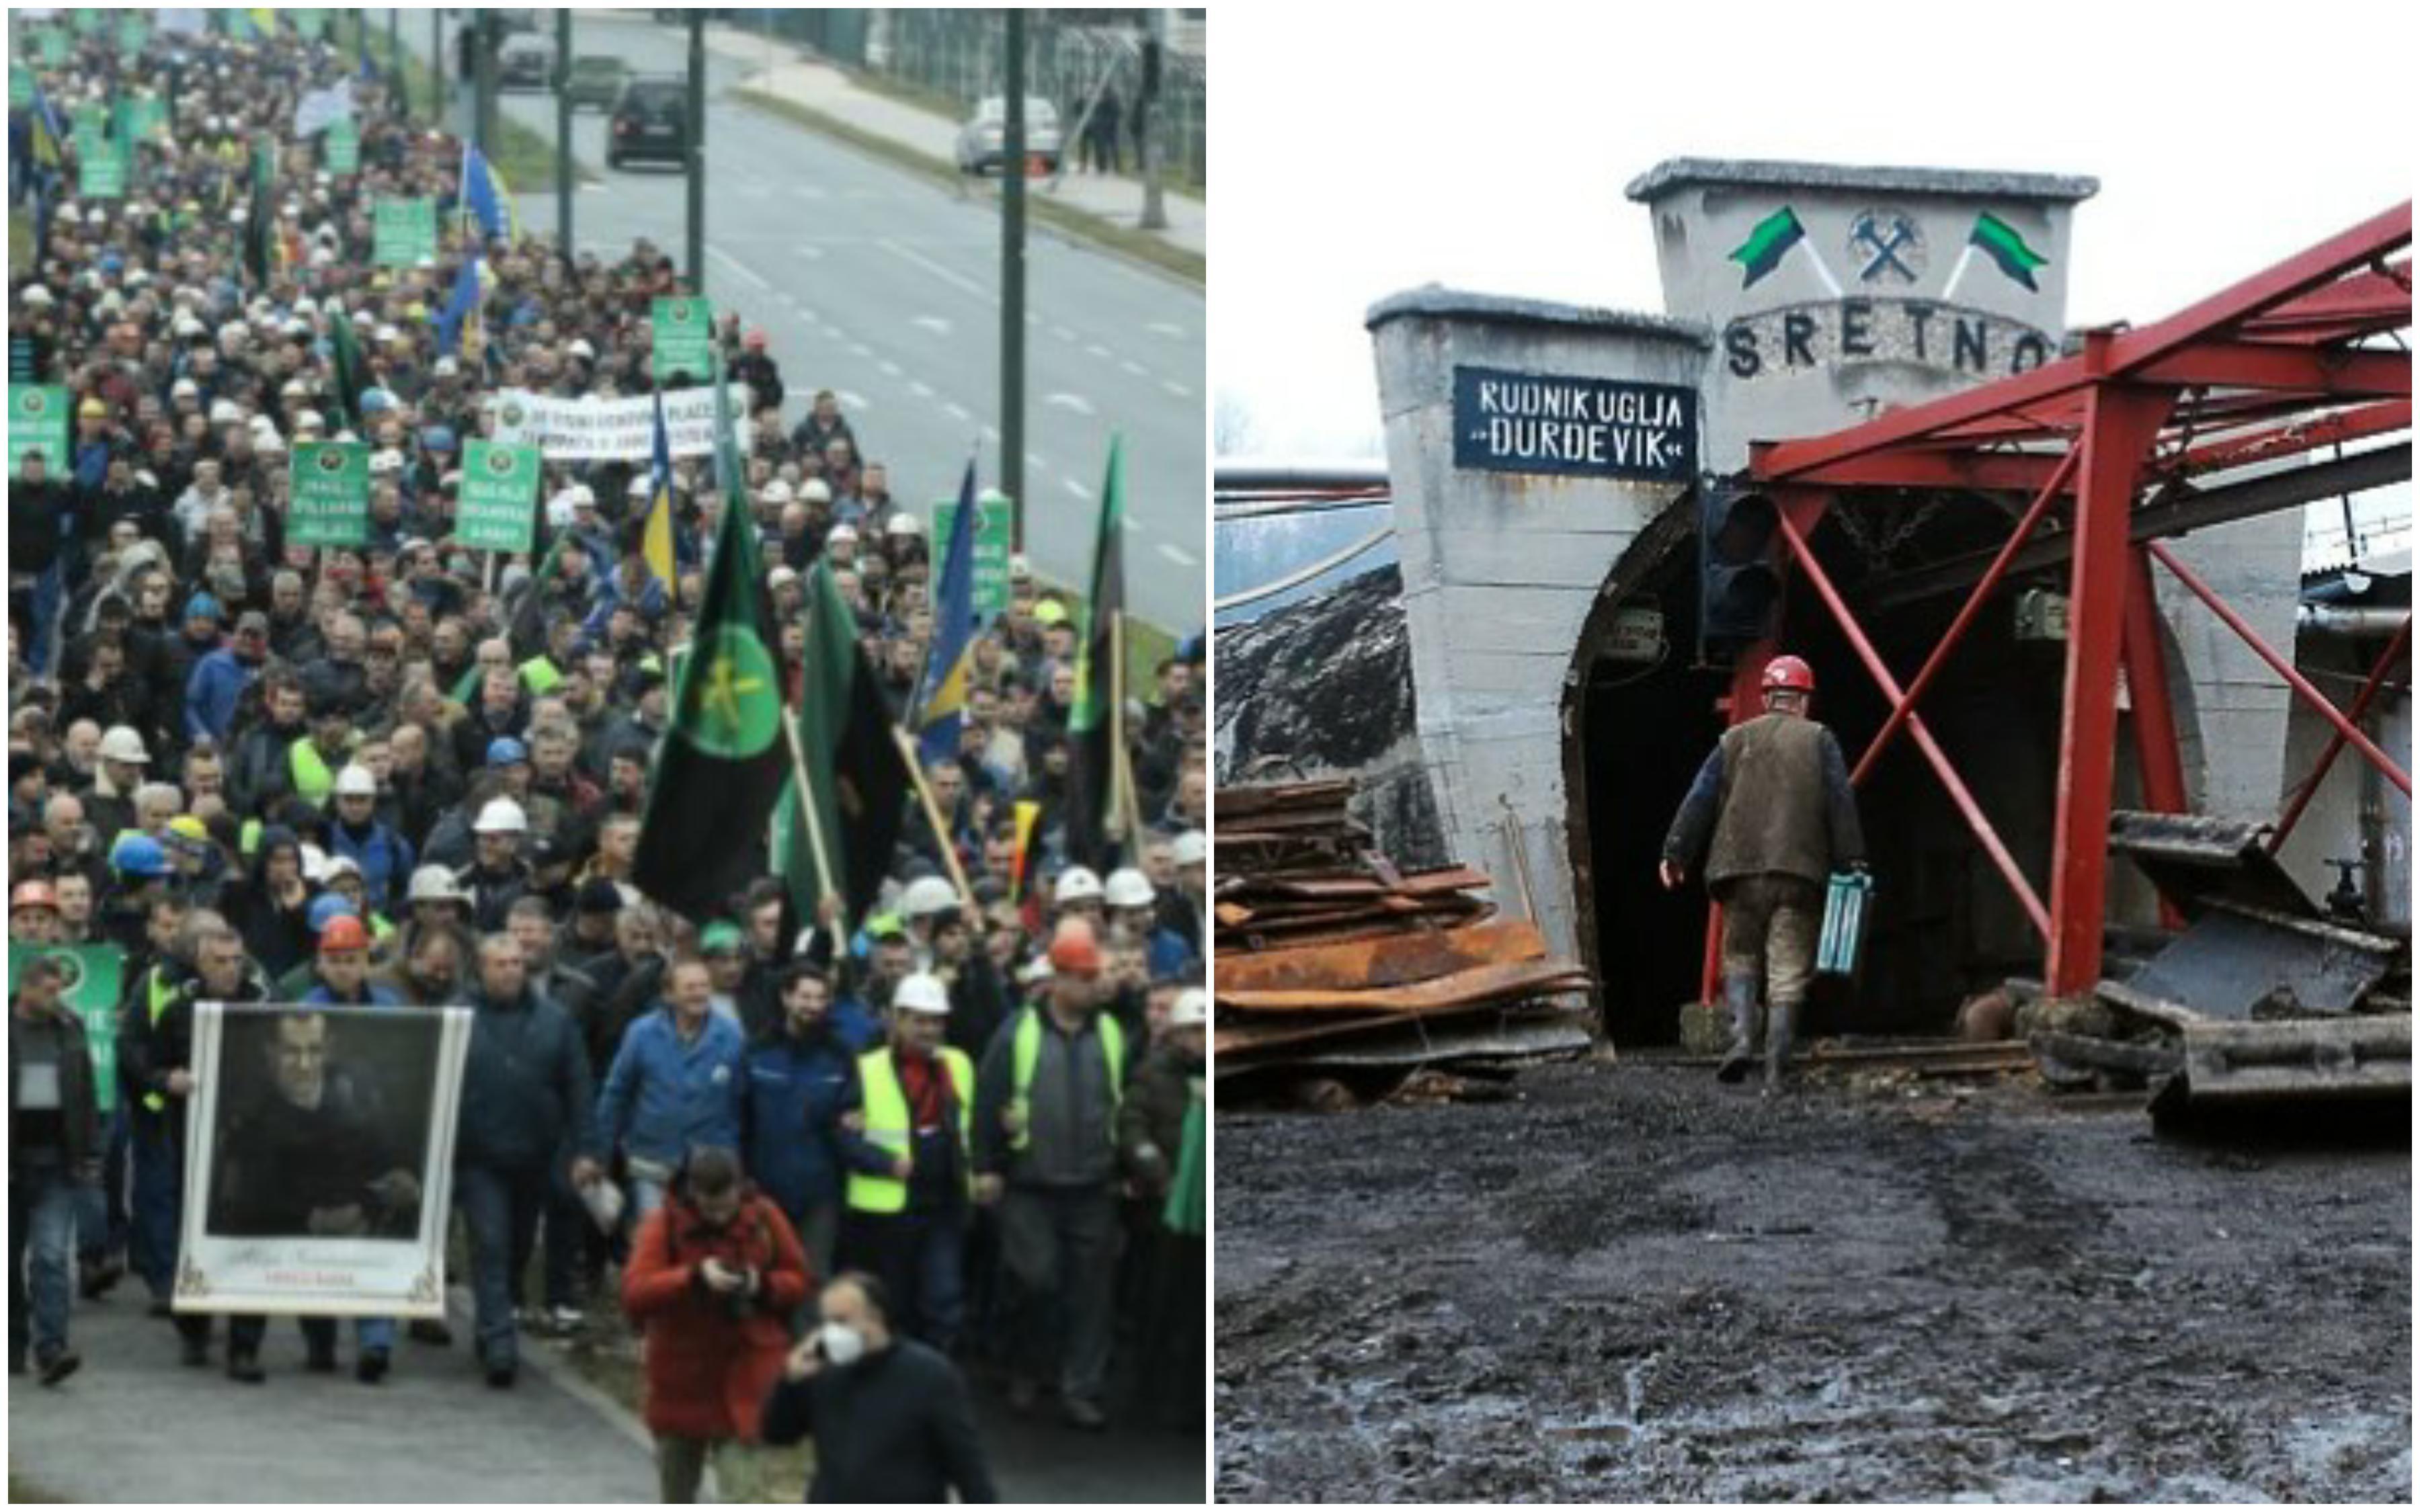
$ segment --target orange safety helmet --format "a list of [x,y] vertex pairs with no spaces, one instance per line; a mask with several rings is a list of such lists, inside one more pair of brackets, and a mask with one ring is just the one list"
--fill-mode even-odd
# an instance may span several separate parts
[[1102,962],[1098,943],[1090,923],[1081,918],[1070,918],[1060,922],[1048,948],[1048,958],[1054,971],[1087,976],[1095,974],[1101,969]]
[[1768,693],[1777,690],[1793,691],[1811,696],[1816,690],[1815,677],[1808,664],[1798,656],[1786,655],[1775,657],[1767,663],[1761,677],[1761,688]]
[[365,950],[371,946],[368,934],[361,919],[347,913],[332,919],[322,931],[318,943],[318,953],[324,954],[347,951]]
[[10,895],[9,911],[13,913],[23,908],[40,908],[54,912],[59,909],[53,885],[45,881],[33,880],[17,884]]

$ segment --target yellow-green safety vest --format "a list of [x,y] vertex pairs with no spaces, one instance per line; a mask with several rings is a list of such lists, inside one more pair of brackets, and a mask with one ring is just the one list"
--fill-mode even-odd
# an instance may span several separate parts
[[[891,1050],[888,1046],[859,1056],[858,1064],[862,1093],[863,1138],[893,1156],[910,1152],[913,1137],[912,1117]],[[889,1175],[852,1171],[846,1182],[845,1200],[850,1211],[879,1214],[903,1212],[908,1205],[908,1183]],[[962,1168],[971,1188],[971,1164],[968,1142],[973,1104],[974,1071],[969,1057],[954,1048],[943,1047],[936,1051],[959,1102],[958,1131]]]
[[[1029,1095],[1039,1060],[1042,1039],[1042,1014],[1039,1009],[1027,1009],[1018,1021],[1012,1045],[1013,1090],[1012,1104],[1017,1115],[1016,1130],[1009,1142],[1015,1152],[1028,1149],[1030,1137]],[[1095,1019],[1108,1067],[1111,1104],[1109,1134],[1112,1146],[1116,1141],[1117,1114],[1123,1098],[1125,1050],[1123,1026],[1111,1013],[1103,1011]]]
[[309,737],[305,736],[296,740],[288,748],[289,771],[297,794],[315,807],[323,807],[332,789],[334,778]]
[[[155,965],[147,974],[146,1003],[148,1024],[154,1027],[177,994],[160,966]],[[164,1112],[168,1103],[163,1093],[150,1092],[144,1095],[143,1103],[147,1110],[156,1113]]]

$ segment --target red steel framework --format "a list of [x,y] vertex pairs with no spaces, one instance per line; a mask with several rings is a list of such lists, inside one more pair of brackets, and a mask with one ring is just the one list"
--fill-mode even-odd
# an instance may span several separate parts
[[[2152,325],[2086,332],[2080,353],[1960,394],[1895,411],[1827,436],[1754,445],[1747,475],[1774,498],[1789,556],[1892,705],[1890,714],[1854,767],[1860,783],[1902,731],[1912,739],[2045,940],[2044,981],[2053,996],[2087,995],[2100,979],[2120,666],[2130,687],[2145,802],[2156,811],[2182,812],[2186,800],[2175,716],[2159,641],[2151,567],[2156,561],[2239,636],[2334,728],[2335,737],[2292,796],[2271,844],[2281,844],[2337,756],[2348,744],[2410,796],[2411,777],[2357,725],[2409,643],[2409,617],[2349,710],[2340,710],[2164,546],[2158,537],[2331,496],[2347,486],[2339,469],[2317,464],[2240,491],[2241,504],[2190,493],[2193,478],[2326,452],[2411,429],[2411,357],[2369,343],[2412,324],[2409,200]],[[2069,625],[2048,901],[2021,869],[1916,707],[2022,552],[2056,522],[2069,558]],[[1827,509],[1857,506],[1860,489],[1911,487],[2022,490],[2034,498],[1915,677],[1902,687],[1808,545]],[[1777,648],[1765,641],[1739,658],[1728,704],[1734,722],[1754,712],[1762,666]],[[2368,461],[2358,486],[2411,476],[2409,444]],[[1710,995],[1717,914],[1709,928]]]

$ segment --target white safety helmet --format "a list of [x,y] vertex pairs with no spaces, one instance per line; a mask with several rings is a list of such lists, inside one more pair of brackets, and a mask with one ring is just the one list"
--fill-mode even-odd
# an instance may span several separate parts
[[510,797],[498,797],[489,800],[481,810],[473,827],[476,834],[504,833],[519,834],[528,829],[527,817],[521,806]]
[[1189,828],[1176,836],[1171,845],[1171,856],[1176,865],[1183,866],[1202,865],[1208,858],[1208,842],[1203,831]]
[[955,912],[960,904],[958,894],[951,882],[938,876],[923,876],[910,882],[902,894],[900,909],[910,919]]
[[377,790],[376,780],[368,769],[357,764],[348,764],[339,773],[334,781],[334,792],[336,796],[375,796]]
[[1104,900],[1109,906],[1123,909],[1150,907],[1156,903],[1156,891],[1147,878],[1138,869],[1121,868],[1111,872],[1105,882]]
[[304,841],[300,847],[301,872],[304,881],[317,884],[326,881],[327,854],[318,846]]
[[96,751],[101,759],[137,764],[147,764],[149,761],[147,750],[140,734],[131,727],[121,725],[110,728],[103,735]]
[[1079,865],[1067,867],[1059,874],[1054,888],[1055,904],[1063,907],[1075,903],[1103,900],[1103,887],[1100,878],[1089,869]]
[[1171,1009],[1165,1024],[1169,1028],[1180,1028],[1202,1026],[1207,1023],[1209,1014],[1208,994],[1200,988],[1187,988],[1180,992]]
[[903,1011],[931,1015],[946,1015],[951,1011],[947,992],[939,979],[928,973],[909,974],[902,979],[893,992],[892,1002],[893,1007]]
[[457,886],[452,872],[443,865],[427,864],[415,869],[410,882],[407,897],[409,903],[465,903],[473,901],[470,895]]

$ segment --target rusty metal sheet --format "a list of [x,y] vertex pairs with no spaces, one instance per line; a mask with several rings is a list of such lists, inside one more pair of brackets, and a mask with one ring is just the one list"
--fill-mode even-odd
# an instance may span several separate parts
[[2307,1100],[2409,1099],[2412,1088],[2410,1015],[2358,1015],[2339,1019],[2254,1023],[2201,1023],[2186,1028],[2183,1037],[2184,1071],[2163,1090],[2161,1101],[2169,1105]]
[[1215,974],[1219,990],[1276,990],[1324,987],[1389,987],[1403,985],[1488,962],[1537,961],[1548,954],[1544,938],[1533,923],[1517,919],[1501,919],[1438,932],[1393,933],[1349,942],[1277,949],[1259,952],[1226,952],[1218,958]]
[[1249,893],[1276,899],[1316,901],[1378,899],[1394,894],[1417,897],[1484,889],[1492,886],[1490,874],[1469,868],[1454,868],[1432,872],[1404,874],[1393,887],[1375,877],[1344,875],[1289,877],[1252,877],[1237,879],[1230,885],[1230,893]]
[[1311,1050],[1286,1067],[1290,1071],[1342,1070],[1429,1066],[1470,1060],[1521,1059],[1584,1053],[1593,1041],[1583,1019],[1565,1016],[1441,1027],[1424,1025],[1425,1034],[1400,1033]]
[[2225,899],[2304,918],[2317,917],[2319,910],[2268,851],[2265,841],[2268,825],[2205,816],[2120,810],[2111,813],[2110,850],[2132,858],[2164,898],[2188,918],[2197,918],[2214,900]]
[[1383,1011],[1416,1014],[1493,1001],[1587,990],[1593,982],[1585,971],[1570,963],[1547,960],[1492,964],[1467,968],[1417,982],[1390,987],[1231,991],[1221,986],[1215,995],[1222,1006],[1257,1013]]

